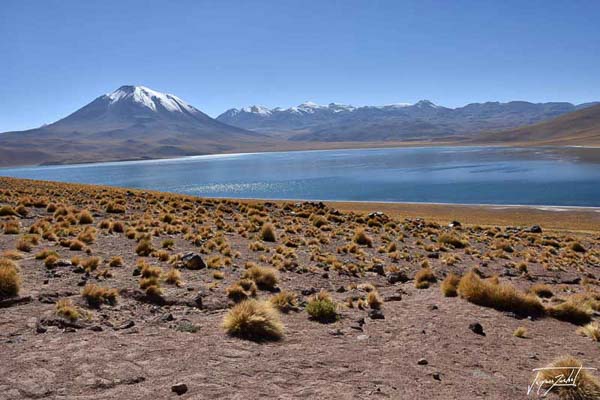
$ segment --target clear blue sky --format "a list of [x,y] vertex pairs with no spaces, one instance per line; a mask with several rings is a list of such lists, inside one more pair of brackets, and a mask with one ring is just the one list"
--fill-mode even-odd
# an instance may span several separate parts
[[453,108],[471,102],[516,100],[585,102],[600,99],[600,1],[484,1],[328,1],[324,0],[306,1],[132,1],[2,0],[0,6],[0,131],[31,128],[61,118],[99,96],[125,84],[139,84],[177,95],[213,117],[228,108],[256,104],[271,106],[292,106],[308,100],[320,103],[339,102],[358,105],[409,102],[427,99]]

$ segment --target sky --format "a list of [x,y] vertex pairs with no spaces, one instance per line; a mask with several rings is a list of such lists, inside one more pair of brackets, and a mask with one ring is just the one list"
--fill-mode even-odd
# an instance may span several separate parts
[[563,101],[578,103],[600,100],[600,0],[504,1],[404,1],[304,0],[242,1],[214,0],[142,1],[0,0],[0,131],[29,129],[58,120],[100,96],[126,84],[141,85],[176,95],[214,118],[227,109],[255,104],[288,107],[310,100],[322,104],[335,102],[357,105],[413,103],[423,98],[451,108],[474,102],[524,100],[536,102]]

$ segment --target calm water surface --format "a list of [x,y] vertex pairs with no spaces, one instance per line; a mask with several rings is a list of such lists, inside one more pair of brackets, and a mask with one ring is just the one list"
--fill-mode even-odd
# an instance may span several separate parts
[[0,175],[58,181],[99,184],[149,189],[212,197],[332,200],[509,204],[600,206],[600,149],[593,150],[546,148],[431,147],[427,148],[373,149],[289,152],[202,156],[164,160],[0,169]]

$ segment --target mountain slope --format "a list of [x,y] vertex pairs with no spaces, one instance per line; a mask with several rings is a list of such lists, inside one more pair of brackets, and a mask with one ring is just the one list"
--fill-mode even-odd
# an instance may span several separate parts
[[12,154],[10,158],[1,157],[0,165],[14,165],[15,158],[19,164],[81,162],[128,159],[154,158],[228,151],[231,143],[259,142],[263,135],[225,124],[212,118],[173,95],[158,92],[142,86],[123,86],[113,92],[99,97],[92,102],[57,122],[32,130],[0,134],[0,147],[3,153]]
[[512,143],[526,143],[564,145],[600,145],[600,105],[595,105],[553,119],[536,124],[500,132],[496,132],[479,135],[475,140],[479,142],[507,144]]
[[502,130],[535,123],[574,111],[592,104],[576,105],[569,103],[531,103],[522,101],[475,103],[454,109],[440,106],[426,100],[422,100],[414,104],[403,104],[357,107],[332,103],[327,106],[308,103],[286,109],[278,108],[270,109],[260,106],[229,110],[216,118],[221,121],[231,125],[259,132],[276,133],[287,133],[291,140],[329,142],[333,141],[412,140],[424,140],[438,139],[443,137],[456,138],[469,133],[496,130]]

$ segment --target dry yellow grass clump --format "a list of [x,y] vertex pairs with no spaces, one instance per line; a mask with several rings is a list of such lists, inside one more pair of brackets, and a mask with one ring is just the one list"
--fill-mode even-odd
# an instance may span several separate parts
[[274,226],[270,223],[264,223],[262,227],[260,232],[260,236],[263,241],[270,242],[275,242],[278,240],[277,239]]
[[446,297],[456,297],[458,293],[457,294],[458,286],[460,281],[460,277],[453,273],[449,273],[446,277],[442,282],[441,287],[442,294]]
[[257,292],[257,286],[253,280],[246,279],[242,279],[237,282],[233,284],[228,288],[226,290],[227,296],[232,300],[237,303],[247,299],[251,297],[255,297]]
[[284,327],[280,320],[279,315],[277,311],[270,302],[251,299],[242,302],[234,306],[225,316],[223,322],[223,327],[228,334],[233,336],[256,341],[277,340],[282,338],[284,331]]
[[298,299],[296,294],[292,292],[288,291],[281,291],[281,292],[270,298],[270,302],[280,311],[286,313],[292,310],[298,310]]
[[0,259],[0,299],[12,297],[17,296],[19,292],[21,280],[19,274],[18,268],[14,262],[8,259]]
[[334,321],[338,319],[337,306],[328,292],[322,290],[310,299],[307,305],[306,310],[312,319],[325,323]]
[[276,286],[279,279],[277,270],[271,268],[256,266],[252,266],[245,271],[242,277],[244,279],[249,279],[255,282],[258,288],[265,290],[273,290]]
[[373,241],[371,237],[367,234],[364,228],[357,228],[355,232],[353,239],[354,242],[359,245],[363,245],[368,247],[372,247],[373,245]]
[[78,319],[81,315],[78,310],[70,299],[60,299],[56,304],[56,314],[69,320],[74,321]]
[[478,305],[493,308],[502,311],[514,312],[515,314],[536,316],[544,314],[544,308],[536,296],[523,294],[509,284],[495,283],[486,280],[482,280],[474,271],[471,271],[461,278],[458,287],[458,293],[468,301]]
[[87,302],[90,307],[94,308],[98,308],[101,304],[106,303],[113,305],[115,304],[117,299],[118,293],[117,289],[111,289],[98,286],[94,284],[87,284],[82,291],[81,294]]
[[[583,365],[580,361],[570,356],[565,356],[548,365],[545,369],[538,371],[535,380],[541,384],[542,393],[548,390],[552,393],[557,394],[560,400],[595,400],[600,399],[600,383],[587,369],[582,369]],[[559,379],[563,380],[572,379],[573,386],[553,386]]]
[[588,337],[597,342],[600,342],[600,324],[598,323],[590,323],[580,328],[577,331],[580,335]]
[[432,284],[436,282],[437,280],[431,268],[427,267],[418,271],[415,276],[415,287],[419,289],[423,289],[427,288]]

